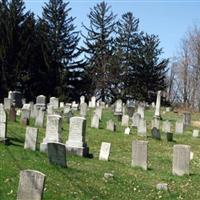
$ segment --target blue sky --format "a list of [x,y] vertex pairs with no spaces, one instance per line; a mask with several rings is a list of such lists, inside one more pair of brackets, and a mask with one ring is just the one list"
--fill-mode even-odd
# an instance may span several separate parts
[[[124,13],[128,11],[133,12],[134,16],[140,19],[140,29],[150,34],[154,34],[159,36],[161,42],[160,47],[162,47],[164,52],[165,53],[161,56],[170,58],[176,55],[177,53],[180,42],[187,30],[195,24],[200,24],[200,0],[191,1],[166,0],[159,1],[157,0],[114,0],[107,0],[106,2],[111,5],[114,13],[118,15],[118,19]],[[83,31],[81,24],[83,23],[87,25],[88,21],[87,15],[92,7],[96,4],[102,1],[84,0],[71,0],[69,5],[72,8],[71,15],[76,18],[75,22],[77,29]],[[25,0],[26,6],[27,9],[33,11],[35,14],[40,16],[42,11],[42,7],[47,0]]]

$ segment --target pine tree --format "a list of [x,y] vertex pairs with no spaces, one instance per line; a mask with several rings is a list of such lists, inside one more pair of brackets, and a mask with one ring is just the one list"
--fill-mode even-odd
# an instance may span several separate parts
[[68,16],[71,8],[67,8],[69,3],[64,3],[63,0],[50,0],[48,4],[46,3],[43,9],[42,19],[40,19],[41,27],[43,27],[40,32],[41,32],[41,38],[43,39],[42,46],[44,59],[48,69],[48,84],[50,91],[50,95],[54,95],[60,97],[62,101],[66,99],[67,93],[74,98],[77,96],[73,93],[76,91],[77,83],[82,80],[80,76],[83,71],[84,64],[82,60],[78,60],[78,56],[80,55],[80,51],[77,48],[79,40],[79,32],[75,31],[75,27],[73,23],[75,18]]
[[111,96],[111,92],[110,90],[111,86],[110,81],[111,76],[112,61],[111,61],[113,53],[113,39],[112,35],[114,31],[115,21],[115,16],[112,11],[110,11],[111,7],[104,2],[102,2],[93,7],[88,15],[90,22],[89,28],[83,25],[87,32],[87,35],[83,35],[84,39],[84,45],[83,50],[85,54],[87,62],[87,71],[92,83],[90,89],[97,97],[102,99],[102,101],[106,101],[110,100]]

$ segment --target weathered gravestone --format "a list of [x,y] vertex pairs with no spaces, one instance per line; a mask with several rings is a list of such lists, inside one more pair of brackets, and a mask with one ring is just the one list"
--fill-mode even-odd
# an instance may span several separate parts
[[21,117],[20,121],[22,125],[29,125],[30,113],[30,104],[24,104],[22,110]]
[[67,167],[66,156],[66,148],[64,144],[60,143],[48,143],[48,157],[49,161],[51,164],[55,164],[60,166],[63,167]]
[[12,105],[10,110],[9,113],[9,120],[13,122],[16,122],[16,111],[14,106]]
[[139,124],[137,128],[137,134],[140,136],[146,136],[147,133],[146,120],[142,119],[140,119]]
[[7,135],[7,116],[2,104],[0,106],[0,141],[1,141],[6,144],[8,142]]
[[71,109],[71,104],[67,103],[66,105],[65,103],[64,110],[64,114],[68,113]]
[[109,161],[108,160],[110,152],[111,144],[112,143],[102,142],[100,151],[99,160]]
[[52,142],[60,142],[60,138],[61,128],[62,117],[59,115],[48,115],[47,118],[46,133],[45,138],[44,138],[42,143],[40,145],[40,151],[45,152],[47,152],[47,143]]
[[11,110],[12,100],[8,98],[4,98],[4,109],[6,110],[10,110],[10,108]]
[[153,127],[151,131],[152,135],[152,138],[159,140],[161,139],[161,137],[159,129],[158,130],[155,126],[154,129]]
[[38,129],[36,128],[30,127],[26,127],[26,133],[25,138],[24,149],[29,149],[35,151],[36,149],[37,137],[38,133]]
[[83,103],[81,104],[80,105],[80,115],[81,117],[85,117],[87,113],[87,103]]
[[191,113],[189,112],[184,112],[183,115],[183,121],[184,127],[186,127],[190,125],[191,121]]
[[40,109],[37,116],[36,115],[35,126],[43,127],[44,125],[44,120],[45,112],[44,111]]
[[168,121],[164,121],[162,125],[162,131],[166,133],[169,132],[171,132],[171,122],[170,122],[167,120]]
[[59,99],[55,97],[51,97],[50,99],[50,103],[53,107],[53,109],[58,109],[59,107]]
[[154,127],[158,129],[160,128],[160,120],[156,118],[155,118],[153,119],[152,120],[152,130]]
[[147,148],[148,142],[146,141],[139,141],[136,140],[132,141],[132,161],[131,165],[135,167],[140,167],[145,170],[147,170]]
[[121,121],[121,119],[123,112],[123,104],[121,99],[118,99],[115,103],[114,111],[114,115],[117,116],[119,121]]
[[199,130],[195,129],[194,128],[192,136],[195,138],[198,138],[199,136]]
[[36,107],[40,109],[46,109],[46,97],[44,95],[40,95],[36,97]]
[[107,124],[106,129],[111,131],[114,132],[116,131],[116,125],[112,120],[108,120],[110,121],[107,121]]
[[160,111],[161,101],[161,91],[158,91],[157,93],[156,106],[155,113],[154,117],[160,119],[161,117]]
[[91,127],[94,128],[98,129],[99,127],[99,117],[95,112],[94,114],[91,121]]
[[127,115],[123,115],[122,117],[122,121],[121,125],[124,126],[128,127],[129,125],[129,116]]
[[66,141],[66,150],[67,152],[81,156],[87,157],[89,153],[89,147],[87,147],[87,144],[85,140],[86,130],[86,119],[82,117],[73,117],[71,118],[70,119],[69,132],[68,141]]
[[180,144],[178,145],[174,145],[173,150],[173,167],[172,171],[174,175],[183,176],[181,175],[188,174],[189,176],[189,171],[190,155],[190,146],[186,145],[182,145]]
[[179,122],[177,121],[175,125],[175,133],[178,134],[183,134],[184,129],[184,125],[183,122]]
[[134,113],[132,119],[132,126],[137,128],[139,124],[140,118],[141,120],[141,115],[138,113]]
[[18,189],[17,196],[17,200],[41,200],[43,199],[43,195],[45,182],[45,175],[42,173],[38,171],[32,170],[22,170],[24,171],[20,171],[20,176]]

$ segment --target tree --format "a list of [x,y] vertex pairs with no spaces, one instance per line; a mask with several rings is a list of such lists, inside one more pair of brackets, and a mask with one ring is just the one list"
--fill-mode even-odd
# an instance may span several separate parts
[[103,101],[109,101],[111,97],[111,92],[109,88],[111,87],[110,80],[111,76],[111,70],[112,68],[111,61],[113,54],[113,39],[112,35],[114,31],[115,21],[115,16],[112,11],[110,11],[111,7],[106,4],[105,2],[101,2],[92,8],[88,16],[90,23],[89,27],[83,26],[87,30],[87,35],[83,35],[84,39],[85,46],[81,49],[85,52],[85,56],[87,61],[87,73],[88,73],[92,83],[90,89],[94,95]]
[[79,32],[75,31],[75,27],[73,23],[75,18],[68,16],[71,8],[67,8],[69,3],[64,3],[63,0],[50,0],[48,4],[46,2],[43,11],[42,18],[40,19],[41,33],[43,54],[46,65],[48,69],[48,82],[47,84],[50,90],[48,94],[57,96],[64,100],[67,98],[67,93],[74,98],[77,95],[73,95],[73,91],[76,91],[76,87],[78,86],[78,82],[82,81],[81,76],[83,72],[84,62],[81,60],[77,60],[80,52],[77,47],[79,40]]

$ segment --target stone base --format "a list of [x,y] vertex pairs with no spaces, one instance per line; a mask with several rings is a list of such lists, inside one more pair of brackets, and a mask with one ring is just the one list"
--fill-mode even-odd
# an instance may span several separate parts
[[10,140],[7,138],[0,138],[0,143],[2,143],[6,145],[9,145],[10,144]]
[[69,154],[67,153],[77,155],[83,157],[88,157],[89,155],[89,147],[74,147],[66,145],[66,153]]

